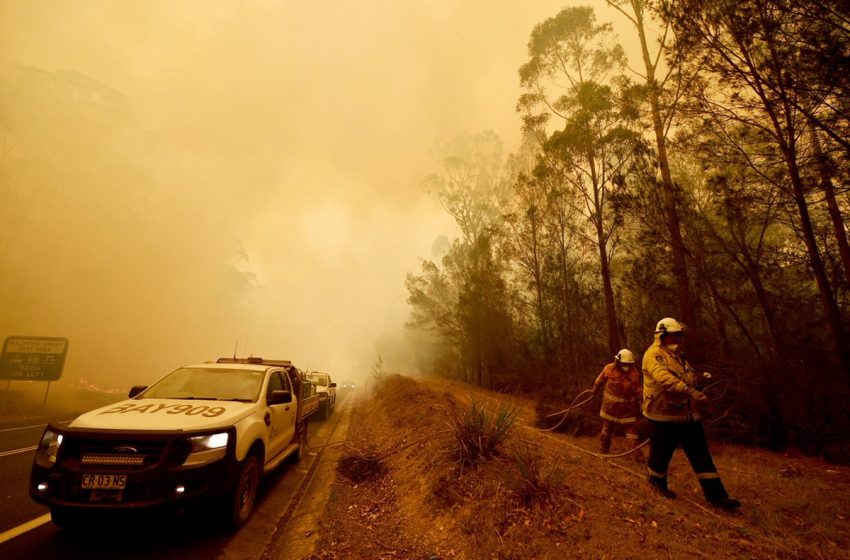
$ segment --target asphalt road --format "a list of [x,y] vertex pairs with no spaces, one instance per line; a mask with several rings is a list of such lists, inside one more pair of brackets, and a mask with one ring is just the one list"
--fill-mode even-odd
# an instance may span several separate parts
[[46,424],[0,429],[0,534],[25,522],[43,515],[48,512],[47,508],[32,501],[28,494],[28,484],[30,468],[33,461],[33,451],[27,449],[37,445]]
[[[153,517],[149,515],[98,520],[95,526],[70,531],[60,529],[49,521],[24,532],[25,524],[49,513],[47,508],[34,503],[28,496],[28,479],[34,451],[25,451],[9,454],[3,452],[26,449],[37,444],[44,425],[0,430],[0,540],[11,535],[10,531],[24,531],[0,544],[0,558],[14,558],[18,560],[43,559],[126,558],[130,559],[245,558],[260,558],[281,529],[281,520],[293,505],[321,455],[321,451],[311,451],[297,464],[286,463],[276,471],[263,478],[252,517],[242,529],[235,533],[224,532],[209,512],[197,508],[184,510],[171,516]],[[344,416],[350,414],[350,399],[339,398],[335,413],[326,421],[311,421],[309,429],[309,444],[319,450]]]

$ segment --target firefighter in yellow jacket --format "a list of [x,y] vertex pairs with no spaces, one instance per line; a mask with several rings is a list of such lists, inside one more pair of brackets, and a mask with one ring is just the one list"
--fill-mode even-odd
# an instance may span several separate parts
[[713,463],[696,403],[708,401],[708,397],[697,388],[698,376],[684,356],[681,348],[684,338],[685,326],[671,318],[664,318],[658,322],[655,332],[655,341],[645,352],[642,364],[644,389],[643,414],[649,421],[652,428],[648,466],[648,479],[651,485],[667,498],[674,498],[676,494],[667,488],[667,470],[674,451],[681,446],[698,478],[708,502],[726,509],[733,509],[741,506],[739,501],[729,497]]
[[616,354],[614,362],[606,365],[595,381],[593,388],[594,395],[604,388],[600,416],[603,420],[600,436],[600,443],[602,452],[608,454],[610,449],[612,430],[615,425],[622,425],[626,432],[626,438],[630,441],[632,449],[638,445],[637,422],[641,414],[640,410],[642,395],[641,379],[639,370],[635,365],[635,359],[633,353],[627,349],[622,349]]

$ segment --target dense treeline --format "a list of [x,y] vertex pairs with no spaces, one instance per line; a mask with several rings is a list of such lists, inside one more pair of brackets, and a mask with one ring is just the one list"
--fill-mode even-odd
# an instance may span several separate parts
[[587,383],[621,346],[641,353],[651,341],[653,327],[660,317],[675,316],[689,325],[688,351],[692,361],[716,374],[714,429],[726,436],[780,448],[790,443],[831,454],[850,438],[850,353],[847,298],[850,285],[850,250],[845,223],[850,197],[850,6],[842,0],[764,0],[676,1],[608,0],[631,23],[642,52],[626,54],[608,23],[599,23],[591,7],[567,8],[533,28],[519,79],[525,91],[516,104],[524,123],[524,143],[508,156],[494,133],[463,136],[440,148],[441,170],[427,180],[434,195],[457,221],[461,235],[407,279],[414,328],[433,333],[429,351],[420,354],[422,368],[494,388],[560,389],[562,396]]

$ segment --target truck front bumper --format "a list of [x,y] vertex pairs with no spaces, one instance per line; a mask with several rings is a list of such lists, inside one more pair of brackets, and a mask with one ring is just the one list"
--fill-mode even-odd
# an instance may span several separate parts
[[[52,462],[39,446],[31,473],[29,491],[33,500],[52,508],[109,509],[134,509],[179,506],[202,497],[222,496],[232,488],[235,482],[238,464],[235,458],[235,429],[186,433],[178,432],[97,431],[49,426],[47,430],[63,437]],[[197,460],[197,453],[190,459],[191,447],[190,439],[222,432],[228,432],[227,446],[205,456],[211,460]]]

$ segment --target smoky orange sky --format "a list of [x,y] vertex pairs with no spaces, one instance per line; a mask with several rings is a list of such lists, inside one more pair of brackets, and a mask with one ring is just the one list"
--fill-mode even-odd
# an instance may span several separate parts
[[527,58],[526,44],[533,26],[568,5],[593,5],[600,21],[613,21],[627,50],[634,34],[604,2],[473,0],[159,1],[0,1],[0,175],[3,202],[0,247],[2,313],[0,335],[66,336],[71,342],[63,379],[71,383],[83,376],[115,388],[149,382],[179,365],[232,354],[238,339],[239,353],[291,359],[300,367],[333,372],[338,380],[364,378],[379,352],[392,370],[409,368],[403,325],[408,316],[404,275],[417,270],[439,235],[456,236],[453,222],[423,188],[422,179],[440,168],[432,153],[437,142],[465,132],[496,131],[510,153],[520,140],[520,120],[513,108],[521,92],[516,71]]

